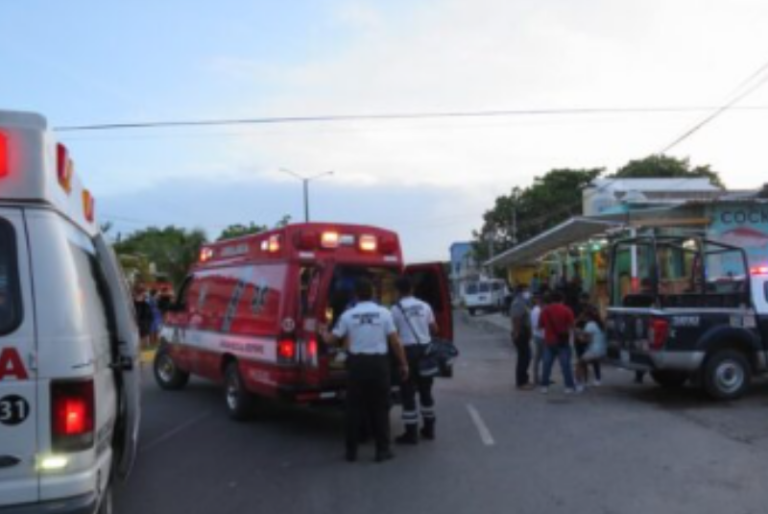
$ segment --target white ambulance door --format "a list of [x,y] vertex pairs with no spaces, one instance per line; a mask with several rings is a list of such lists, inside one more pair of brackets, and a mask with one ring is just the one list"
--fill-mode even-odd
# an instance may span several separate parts
[[106,293],[115,318],[117,339],[113,342],[111,365],[118,385],[118,396],[119,404],[114,436],[115,468],[119,477],[124,479],[129,474],[135,460],[140,418],[140,383],[141,373],[139,359],[139,335],[131,296],[120,267],[112,249],[101,234],[94,241],[101,265],[107,289]]
[[37,374],[35,367],[37,346],[36,341],[29,260],[24,220],[21,209],[0,207],[0,511],[3,506],[36,502],[39,498],[39,488],[36,457],[38,450],[37,434],[39,429],[37,412],[38,394]]

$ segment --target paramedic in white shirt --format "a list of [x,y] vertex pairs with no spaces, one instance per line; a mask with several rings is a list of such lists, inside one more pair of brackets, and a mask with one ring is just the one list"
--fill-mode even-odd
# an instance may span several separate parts
[[356,461],[360,429],[364,422],[371,420],[376,446],[376,461],[381,462],[391,459],[389,414],[390,404],[390,370],[389,351],[399,360],[403,381],[408,379],[408,363],[398,337],[390,311],[373,302],[373,286],[368,279],[358,279],[355,290],[358,302],[354,307],[344,312],[332,333],[324,332],[323,337],[327,344],[343,344],[349,355],[347,362],[348,382],[347,391],[346,438],[346,459],[350,462]]
[[544,330],[538,326],[543,305],[543,297],[539,294],[534,294],[532,298],[532,306],[530,313],[532,331],[533,349],[533,380],[535,385],[540,386],[546,386],[541,382],[544,353]]
[[411,372],[410,377],[401,384],[402,408],[402,416],[405,432],[395,440],[399,444],[418,444],[418,430],[419,414],[416,403],[416,396],[418,392],[421,415],[424,423],[420,433],[424,439],[433,440],[435,436],[435,404],[432,392],[433,381],[432,377],[423,377],[419,375],[419,361],[437,329],[434,314],[430,305],[413,296],[413,285],[410,278],[403,276],[396,283],[399,300],[391,309],[397,331],[404,347]]

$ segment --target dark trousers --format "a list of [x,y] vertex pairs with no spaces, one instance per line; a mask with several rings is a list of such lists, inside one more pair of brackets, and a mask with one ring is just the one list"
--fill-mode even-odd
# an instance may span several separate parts
[[513,341],[517,351],[516,380],[516,384],[518,387],[523,386],[529,383],[529,375],[528,371],[531,361],[531,356],[530,339],[531,335],[529,331],[525,330],[521,330],[519,336]]
[[390,439],[389,411],[390,407],[390,377],[389,360],[386,355],[350,355],[348,361],[347,409],[346,418],[346,446],[348,453],[356,453],[359,441],[360,427],[370,422],[378,453],[389,449]]
[[410,373],[408,379],[402,383],[400,388],[402,399],[402,420],[405,425],[418,425],[419,411],[417,408],[417,393],[422,417],[426,421],[435,419],[435,403],[432,392],[433,383],[433,379],[428,377],[421,377],[419,374],[419,361],[423,354],[425,347],[422,345],[407,345],[405,349],[409,365]]

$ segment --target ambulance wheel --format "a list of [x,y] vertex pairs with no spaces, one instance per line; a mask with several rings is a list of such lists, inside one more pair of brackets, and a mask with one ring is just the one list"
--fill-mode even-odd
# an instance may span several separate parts
[[677,389],[682,388],[689,379],[689,375],[686,373],[658,370],[651,372],[651,375],[656,384],[664,388],[671,389]]
[[246,390],[236,361],[233,361],[226,365],[225,374],[225,398],[229,416],[236,421],[244,421],[248,420],[253,416],[255,408],[255,401],[252,395]]
[[160,348],[155,356],[153,368],[156,381],[160,388],[166,390],[179,390],[184,388],[187,384],[190,378],[190,374],[179,369],[172,357],[166,349]]
[[726,349],[718,351],[707,358],[704,367],[703,382],[705,390],[709,396],[716,400],[735,400],[742,396],[750,386],[751,378],[751,370],[749,361],[743,353],[735,350]]

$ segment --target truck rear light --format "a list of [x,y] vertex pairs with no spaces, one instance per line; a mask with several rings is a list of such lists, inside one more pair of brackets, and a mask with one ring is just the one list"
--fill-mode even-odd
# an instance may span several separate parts
[[768,275],[768,266],[757,266],[750,269],[752,275]]
[[296,355],[296,346],[294,341],[289,339],[287,339],[278,341],[278,350],[277,352],[279,360],[283,361],[294,362]]
[[648,337],[650,346],[652,350],[659,350],[663,348],[669,337],[669,323],[666,319],[654,318],[649,322]]
[[0,178],[4,178],[8,175],[10,171],[9,154],[9,146],[8,139],[6,135],[0,132]]
[[307,340],[305,344],[305,354],[304,359],[305,363],[311,366],[318,366],[318,342],[316,336],[312,335]]
[[92,447],[94,442],[95,410],[94,385],[92,379],[87,381],[65,382],[52,382],[51,387],[51,405],[52,441],[54,452],[69,451],[81,451]]
[[360,250],[364,252],[375,252],[378,246],[378,242],[376,237],[371,235],[361,235],[358,244]]
[[336,249],[339,245],[339,232],[323,232],[321,235],[321,247],[328,249]]

